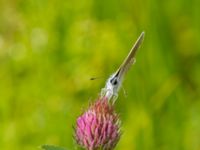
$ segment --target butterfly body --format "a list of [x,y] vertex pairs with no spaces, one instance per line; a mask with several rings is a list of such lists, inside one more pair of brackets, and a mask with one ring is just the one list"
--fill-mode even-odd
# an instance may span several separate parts
[[101,93],[101,95],[107,97],[108,99],[109,100],[113,98],[113,96],[115,100],[116,98],[119,90],[122,84],[123,79],[125,75],[132,65],[136,62],[135,55],[141,44],[144,38],[144,32],[141,33],[141,34],[130,51],[128,55],[120,66],[115,73],[110,76],[106,82],[105,86],[102,90]]

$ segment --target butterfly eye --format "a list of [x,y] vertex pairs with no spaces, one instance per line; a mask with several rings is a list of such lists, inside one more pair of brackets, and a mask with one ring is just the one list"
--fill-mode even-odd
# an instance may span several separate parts
[[116,85],[117,85],[118,82],[116,78],[113,84]]
[[117,78],[114,78],[110,80],[110,83],[114,85],[117,85],[118,83]]

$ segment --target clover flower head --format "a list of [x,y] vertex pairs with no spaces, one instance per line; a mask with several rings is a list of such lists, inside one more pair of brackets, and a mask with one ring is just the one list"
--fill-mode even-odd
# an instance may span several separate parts
[[79,116],[76,123],[75,134],[75,138],[79,146],[88,150],[95,150],[99,149],[106,150],[113,150],[120,138],[121,133],[120,130],[120,122],[118,114],[115,112],[113,104],[109,103],[108,99],[105,97],[101,98],[100,98],[91,105],[89,107],[80,117]]

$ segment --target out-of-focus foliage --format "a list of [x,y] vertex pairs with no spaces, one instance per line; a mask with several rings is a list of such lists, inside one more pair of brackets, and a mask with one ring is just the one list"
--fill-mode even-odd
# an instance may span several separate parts
[[46,150],[66,150],[66,149],[55,146],[51,145],[43,145],[42,144],[41,149]]
[[[137,55],[137,62],[127,75],[123,86],[127,94],[127,98],[121,91],[115,106],[121,117],[123,134],[116,150],[200,150],[200,144],[200,21],[199,17],[200,11],[200,0],[169,0],[165,1],[153,0],[126,0],[122,1],[110,0],[88,0],[82,1],[72,0],[0,0],[0,150],[34,150],[43,144],[53,144],[74,149],[75,145],[73,139],[73,126],[77,117],[89,103],[97,97],[106,79],[118,66],[129,51],[139,34],[145,29],[146,36],[142,46]],[[102,79],[92,81],[88,79],[102,75]]]

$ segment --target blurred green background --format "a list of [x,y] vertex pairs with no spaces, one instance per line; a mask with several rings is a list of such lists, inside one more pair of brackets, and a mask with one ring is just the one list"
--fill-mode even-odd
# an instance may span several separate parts
[[[0,0],[0,150],[34,150],[43,144],[53,144],[74,149],[75,144],[72,138],[76,117],[87,107],[89,102],[96,99],[107,78],[117,68],[129,51],[136,39],[143,30],[147,33],[140,51],[137,54],[137,62],[132,68],[126,77],[123,86],[127,94],[126,98],[121,90],[115,106],[121,117],[123,134],[115,150],[200,150],[200,21],[200,0],[170,0],[166,1],[150,0],[133,1],[129,0],[120,1],[112,0],[88,0],[84,1],[56,0]],[[102,78],[91,82],[90,78],[102,76]]]

